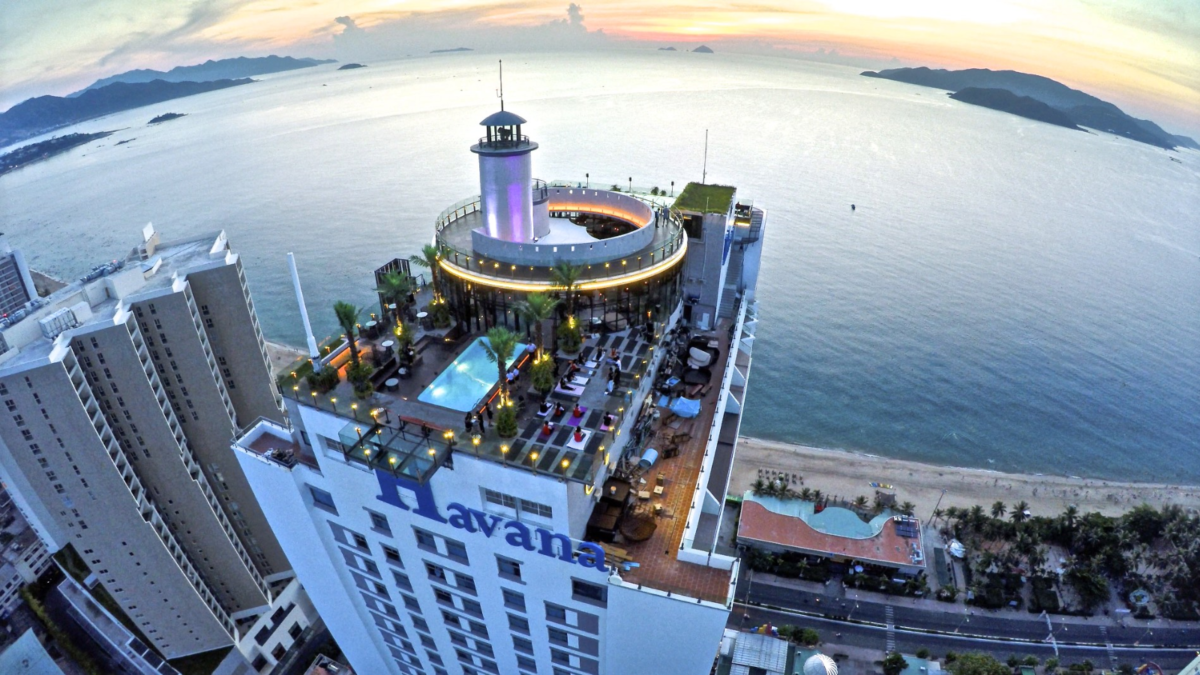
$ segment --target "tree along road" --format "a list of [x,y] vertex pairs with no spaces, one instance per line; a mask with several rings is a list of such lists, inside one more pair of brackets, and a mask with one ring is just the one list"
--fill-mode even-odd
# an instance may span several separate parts
[[[821,651],[832,654],[842,645],[884,651],[891,645],[897,651],[911,655],[923,647],[940,657],[949,652],[986,652],[1003,661],[1013,655],[1020,657],[1034,655],[1043,661],[1056,655],[1055,647],[1048,643],[1017,642],[958,635],[933,634],[899,628],[889,631],[886,626],[852,623],[794,612],[747,605],[738,602],[734,605],[727,626],[741,631],[768,622],[776,626],[790,624],[817,630],[824,644]],[[1114,669],[1124,662],[1136,667],[1150,660],[1170,672],[1180,670],[1198,656],[1196,650],[1182,648],[1170,649],[1150,647],[1117,647],[1060,645],[1056,651],[1062,665],[1090,660],[1097,668]]]
[[[748,575],[740,575],[736,597],[740,601],[818,614],[828,618],[884,624],[889,623],[889,607],[892,614],[891,621],[894,626],[942,633],[1004,639],[1044,641],[1051,632],[1044,618],[1031,614],[1027,618],[975,609],[969,615],[959,611],[935,610],[908,605],[909,599],[899,597],[892,602],[854,599],[838,596],[842,587],[832,581],[822,593],[752,581]],[[1106,645],[1137,647],[1148,646],[1195,650],[1200,647],[1200,625],[1190,622],[1177,622],[1177,627],[1160,627],[1103,625],[1068,621],[1061,617],[1051,617],[1054,638],[1061,644]]]

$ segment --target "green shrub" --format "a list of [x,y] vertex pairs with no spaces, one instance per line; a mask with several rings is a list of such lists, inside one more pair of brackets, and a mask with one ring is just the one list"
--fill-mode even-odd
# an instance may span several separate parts
[[516,413],[515,409],[510,405],[503,405],[499,409],[496,415],[495,429],[500,436],[504,438],[511,438],[516,436],[518,432],[518,427]]
[[927,659],[930,657],[930,653],[929,649],[922,647],[916,651],[916,656],[921,659]]
[[374,368],[370,364],[363,362],[348,366],[346,373],[347,380],[357,386],[367,382],[374,372]]
[[531,369],[531,379],[533,387],[543,395],[548,393],[553,389],[555,382],[555,364],[553,359],[547,356],[534,363]]
[[325,366],[318,372],[310,372],[305,379],[310,389],[319,393],[326,393],[335,388],[340,381],[340,377],[337,370],[330,366]]
[[565,353],[572,354],[578,352],[582,345],[582,338],[580,329],[577,321],[574,322],[568,321],[562,323],[557,330],[558,342],[560,350]]

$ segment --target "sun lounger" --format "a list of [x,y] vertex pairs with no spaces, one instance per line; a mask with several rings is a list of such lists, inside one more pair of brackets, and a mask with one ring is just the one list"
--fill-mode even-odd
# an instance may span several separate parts
[[555,388],[554,392],[573,398],[578,398],[584,391],[584,387],[575,385],[569,385],[565,388],[560,385]]

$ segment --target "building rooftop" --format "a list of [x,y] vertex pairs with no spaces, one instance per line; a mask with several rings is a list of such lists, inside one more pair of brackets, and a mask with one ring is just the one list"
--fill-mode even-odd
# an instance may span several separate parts
[[[626,581],[723,604],[728,596],[732,571],[695,564],[678,559],[697,482],[704,464],[706,448],[717,405],[731,342],[729,320],[723,319],[713,334],[718,339],[720,356],[714,360],[708,391],[700,397],[700,414],[690,420],[669,420],[666,416],[661,418],[650,445],[664,450],[680,433],[690,437],[678,443],[678,453],[675,457],[658,460],[643,477],[648,481],[639,491],[648,491],[651,497],[638,503],[637,512],[653,516],[656,527],[652,535],[644,541],[620,543],[630,559],[640,566],[622,574]],[[662,495],[654,495],[653,489],[660,473],[664,477]],[[661,505],[661,512],[655,513],[655,505]]]
[[325,655],[321,654],[313,661],[308,670],[305,671],[305,675],[354,675],[353,669],[349,666],[341,663]]
[[10,675],[63,675],[63,671],[59,667],[51,658],[34,633],[33,629],[29,628],[19,638],[0,653],[0,672]]
[[820,513],[815,513],[811,502],[756,497],[748,492],[742,504],[737,536],[739,540],[745,539],[815,554],[841,557],[895,567],[924,566],[919,520],[910,517],[885,515],[877,517],[870,523],[864,522],[853,512],[840,507],[831,507]]
[[728,212],[733,200],[737,188],[729,186],[704,184],[693,182],[687,185],[675,201],[674,208],[681,211],[687,211],[699,213],[716,213],[723,214]]
[[51,354],[56,341],[44,334],[39,322],[65,310],[63,326],[73,330],[84,329],[89,326],[111,325],[124,299],[171,288],[179,275],[204,264],[214,262],[224,263],[228,252],[224,232],[213,233],[178,242],[161,244],[151,228],[146,230],[152,235],[151,252],[144,261],[140,252],[147,250],[145,245],[133,249],[125,259],[111,261],[94,267],[89,273],[38,301],[39,306],[29,312],[14,316],[0,326],[7,351],[0,355],[0,369],[20,366],[45,359]]

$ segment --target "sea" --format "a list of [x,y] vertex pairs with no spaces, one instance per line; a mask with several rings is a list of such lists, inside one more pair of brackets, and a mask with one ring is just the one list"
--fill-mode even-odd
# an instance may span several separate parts
[[[505,57],[505,107],[529,119],[523,130],[541,145],[534,155],[535,175],[545,179],[675,189],[695,179],[728,184],[769,213],[759,297],[759,323],[743,435],[954,466],[1138,481],[1200,484],[1200,152],[1168,151],[1102,134],[1061,128],[950,100],[943,91],[860,76],[857,68],[775,57],[629,50],[607,53],[515,54]],[[372,269],[429,243],[435,218],[447,205],[477,193],[477,162],[468,147],[483,133],[478,121],[497,109],[497,55],[456,53],[368,64],[368,68],[338,72],[335,65],[264,76],[255,83],[90,120],[68,131],[118,130],[112,136],[0,177],[0,228],[36,269],[73,279],[101,261],[125,256],[150,221],[169,240],[224,230],[242,257],[264,333],[271,340],[302,346],[302,330],[285,255],[294,251],[318,337],[335,333],[334,301],[372,304]],[[148,127],[149,119],[163,112],[186,113],[179,119]]]

